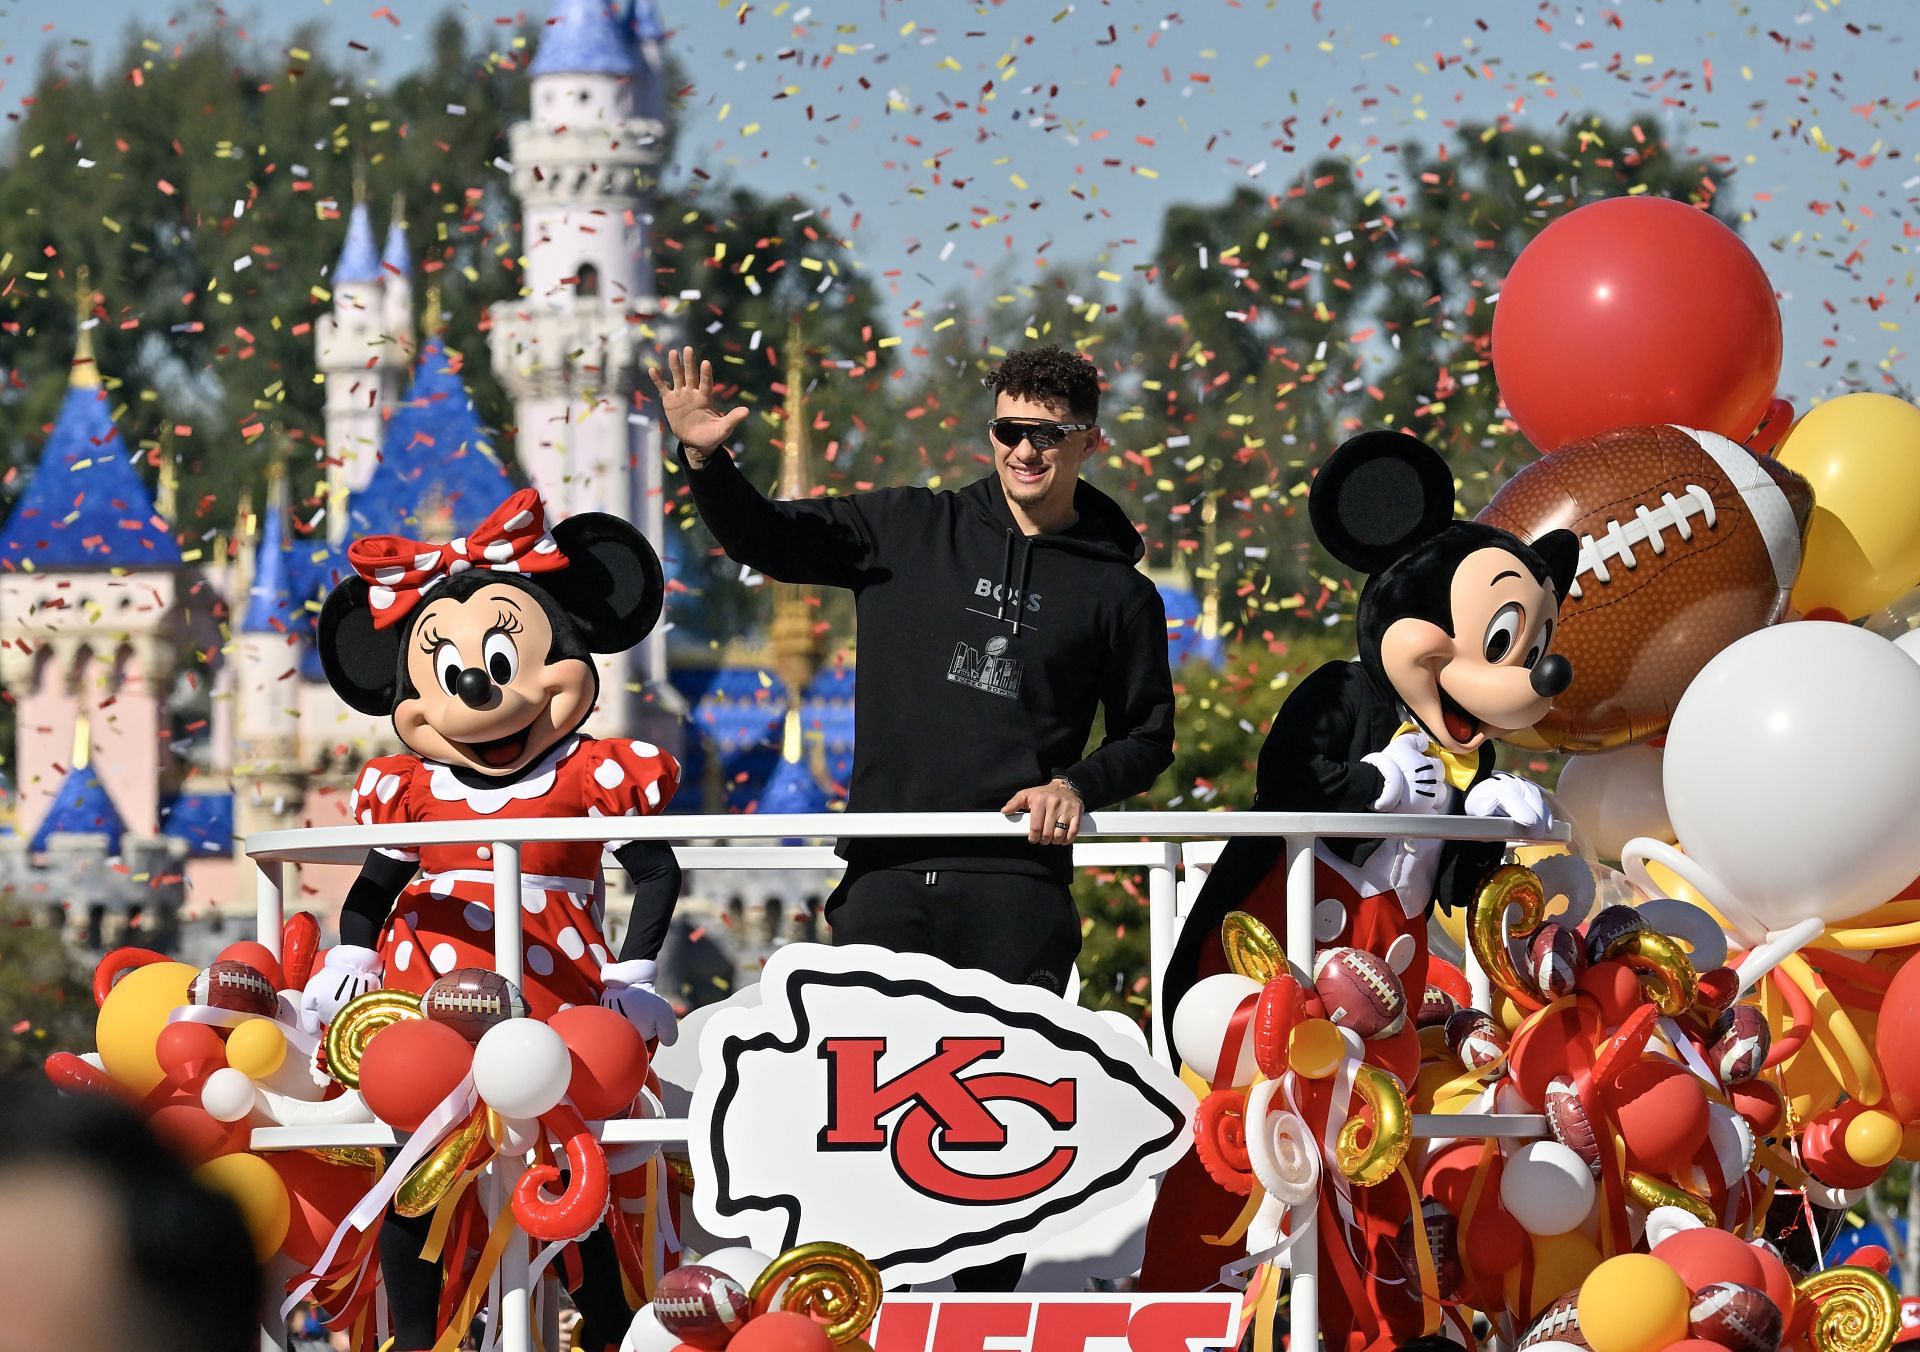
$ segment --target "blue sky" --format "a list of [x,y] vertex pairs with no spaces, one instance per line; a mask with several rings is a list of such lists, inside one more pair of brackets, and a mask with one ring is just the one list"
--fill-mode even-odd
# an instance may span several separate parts
[[[1381,147],[1410,139],[1436,144],[1454,123],[1506,115],[1535,126],[1594,110],[1615,118],[1660,112],[1680,146],[1725,157],[1746,237],[1781,292],[1787,356],[1780,387],[1802,404],[1834,389],[1847,359],[1911,381],[1920,143],[1916,138],[1920,11],[1907,0],[1621,0],[1612,6],[1451,0],[1186,0],[811,0],[659,0],[677,55],[696,83],[670,188],[696,171],[814,200],[854,242],[900,325],[921,306],[986,279],[1018,306],[1017,286],[1070,263],[1124,278],[1148,256],[1168,204],[1219,200],[1243,182],[1279,189],[1321,154],[1342,155],[1377,176],[1394,160]],[[313,16],[326,19],[334,57],[364,61],[372,78],[396,76],[416,59],[439,4],[411,0],[278,0],[226,12],[271,41]],[[137,0],[0,0],[0,107],[16,107],[43,49],[108,60],[128,19],[161,11]],[[517,12],[505,5],[458,5],[476,33]]]

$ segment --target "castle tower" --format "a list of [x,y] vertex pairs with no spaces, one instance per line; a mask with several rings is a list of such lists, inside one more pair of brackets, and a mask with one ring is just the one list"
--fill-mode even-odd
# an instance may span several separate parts
[[299,826],[306,785],[299,754],[298,685],[300,603],[295,596],[287,534],[288,494],[284,460],[277,455],[270,470],[268,502],[255,550],[251,522],[243,520],[242,559],[252,550],[251,567],[236,567],[236,580],[247,584],[233,593],[235,612],[240,616],[234,636],[235,694],[234,824],[238,835]]
[[[493,367],[516,402],[518,460],[556,518],[588,510],[604,510],[630,519],[660,548],[662,540],[661,453],[657,420],[633,417],[637,349],[657,340],[658,303],[651,289],[650,211],[665,128],[660,119],[659,25],[649,4],[638,17],[616,0],[555,0],[531,65],[531,118],[511,128],[512,189],[522,206],[525,294],[491,308]],[[658,630],[633,661],[603,658],[599,731],[637,731],[636,683],[665,683],[665,635]]]
[[166,709],[181,626],[178,599],[182,557],[169,524],[159,518],[147,487],[132,467],[110,410],[109,393],[94,361],[90,330],[97,321],[92,291],[83,274],[78,337],[69,388],[28,486],[0,530],[0,679],[17,703],[15,767],[19,823],[28,832],[39,826],[71,770],[66,763],[80,717],[89,718],[95,768],[134,841],[158,841],[161,787],[172,769]]
[[387,236],[380,262],[382,301],[383,331],[393,350],[394,364],[402,373],[411,367],[415,353],[412,274],[404,194],[395,194]]
[[[330,276],[332,310],[316,323],[317,364],[325,382],[328,538],[337,543],[347,537],[346,498],[370,480],[378,460],[383,418],[409,370],[411,320],[397,327],[387,308],[384,270],[362,184],[356,181],[346,239]],[[400,242],[401,258],[405,257],[404,236]]]

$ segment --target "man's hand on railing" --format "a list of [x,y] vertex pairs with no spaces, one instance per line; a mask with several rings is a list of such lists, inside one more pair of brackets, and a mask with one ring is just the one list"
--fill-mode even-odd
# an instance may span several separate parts
[[1468,815],[1478,817],[1505,816],[1522,827],[1535,828],[1551,826],[1553,817],[1542,790],[1531,781],[1510,774],[1495,774],[1472,788],[1466,797],[1465,808]]
[[652,960],[636,959],[605,964],[600,971],[604,987],[599,1003],[628,1019],[648,1041],[670,1046],[677,1039],[677,1019],[671,1005],[654,989],[658,965]]
[[370,948],[341,944],[327,950],[321,966],[313,972],[302,992],[301,1003],[303,1021],[314,1031],[330,1022],[344,1005],[358,996],[379,987],[384,976],[384,964],[378,952]]

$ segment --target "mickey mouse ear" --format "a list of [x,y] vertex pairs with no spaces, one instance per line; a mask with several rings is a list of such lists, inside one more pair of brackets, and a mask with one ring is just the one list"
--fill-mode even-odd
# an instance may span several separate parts
[[1364,574],[1377,573],[1421,541],[1438,532],[1454,519],[1455,500],[1452,472],[1442,457],[1419,439],[1400,432],[1374,431],[1355,437],[1334,451],[1315,476],[1309,495],[1309,517],[1316,536],[1334,558]]

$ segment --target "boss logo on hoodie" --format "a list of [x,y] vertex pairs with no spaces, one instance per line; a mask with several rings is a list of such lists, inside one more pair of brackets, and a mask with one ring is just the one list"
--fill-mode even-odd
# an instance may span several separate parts
[[[976,597],[992,599],[998,602],[1009,589],[1002,584],[993,583],[988,577],[978,577],[974,593]],[[1040,608],[1042,597],[1039,593],[1031,593],[1025,597],[1025,609],[1030,612],[1037,612]],[[1018,588],[1013,588],[1009,599],[1015,604],[1020,604],[1021,594]]]
[[962,641],[955,644],[946,679],[989,693],[1011,699],[1018,699],[1024,662],[1020,660],[1004,656],[1009,640],[1004,636],[995,636],[987,641],[982,651]]

